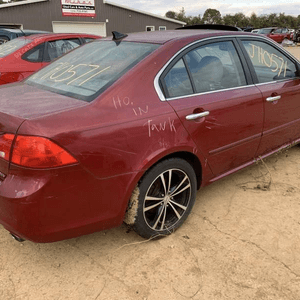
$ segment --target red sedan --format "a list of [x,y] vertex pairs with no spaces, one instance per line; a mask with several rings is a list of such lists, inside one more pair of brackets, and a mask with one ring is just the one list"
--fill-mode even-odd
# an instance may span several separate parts
[[293,35],[290,32],[287,28],[269,27],[271,28],[265,28],[259,29],[257,33],[266,35],[267,36],[275,41],[279,43],[282,43],[284,39],[289,40],[291,40]]
[[138,33],[127,36],[115,33],[113,38],[106,38],[89,43],[63,56],[22,82],[0,87],[0,122],[1,126],[0,147],[0,223],[18,240],[26,239],[36,242],[50,242],[78,236],[118,226],[124,221],[135,229],[137,233],[146,238],[167,235],[181,226],[191,212],[198,189],[254,163],[258,160],[300,141],[300,64],[293,56],[268,38],[250,33],[216,30],[175,30]]
[[100,37],[98,36],[87,34],[37,34],[15,39],[4,44],[0,45],[0,84],[4,84],[22,80],[43,67],[49,64],[52,60],[85,43]]

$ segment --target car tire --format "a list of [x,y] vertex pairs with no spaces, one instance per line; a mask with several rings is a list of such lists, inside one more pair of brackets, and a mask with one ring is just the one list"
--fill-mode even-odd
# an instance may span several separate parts
[[187,218],[195,202],[197,187],[196,175],[192,166],[186,161],[180,158],[171,158],[159,163],[147,172],[141,180],[135,191],[137,202],[133,225],[133,229],[142,237],[147,238],[162,237],[170,234],[180,227]]

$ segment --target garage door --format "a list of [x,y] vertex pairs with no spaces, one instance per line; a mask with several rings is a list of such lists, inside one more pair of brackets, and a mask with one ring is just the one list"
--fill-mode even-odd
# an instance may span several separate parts
[[106,37],[106,23],[102,22],[92,23],[70,22],[64,22],[54,21],[52,22],[53,32],[56,33],[83,33],[94,34],[99,35],[103,37]]

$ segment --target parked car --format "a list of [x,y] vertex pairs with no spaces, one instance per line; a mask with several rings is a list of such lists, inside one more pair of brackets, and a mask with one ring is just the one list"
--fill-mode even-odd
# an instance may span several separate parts
[[181,226],[192,210],[198,189],[254,163],[285,147],[300,141],[300,79],[299,74],[300,64],[293,56],[267,37],[246,32],[213,30],[176,30],[148,32],[125,35],[119,34],[86,44],[63,56],[22,82],[0,87],[0,115],[1,125],[0,148],[0,223],[18,240],[26,239],[36,242],[50,242],[70,238],[121,225],[124,219],[137,233],[146,238],[168,235]]
[[300,42],[300,29],[296,30],[295,31],[293,37],[293,41],[297,43]]
[[259,29],[254,29],[250,32],[253,33],[258,33]]
[[266,35],[267,36],[277,42],[280,43],[285,39],[290,40],[292,39],[292,33],[286,28],[271,27],[269,28],[264,28],[260,29],[257,33]]
[[10,28],[0,27],[0,45],[9,41],[16,38],[23,36],[28,36],[34,34],[48,33],[46,31],[32,30],[25,30]]
[[53,60],[71,50],[87,42],[101,37],[87,34],[39,34],[37,35],[33,35],[26,37],[21,37],[0,45],[0,85],[22,80],[43,67],[49,64]]

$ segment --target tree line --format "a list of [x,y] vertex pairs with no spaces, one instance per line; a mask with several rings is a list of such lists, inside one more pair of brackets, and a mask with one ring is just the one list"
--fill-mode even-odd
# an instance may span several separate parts
[[262,15],[258,16],[253,12],[250,17],[248,17],[242,13],[237,13],[233,15],[227,14],[222,17],[221,13],[216,9],[212,9],[210,8],[205,11],[201,18],[201,15],[195,16],[187,16],[183,7],[179,13],[172,11],[168,11],[165,15],[166,17],[174,19],[185,22],[189,25],[202,24],[219,24],[235,26],[243,28],[246,27],[260,28],[269,27],[284,27],[292,29],[293,28],[295,29],[300,27],[300,14],[296,17],[291,16],[284,13],[278,14],[274,13],[266,15]]

